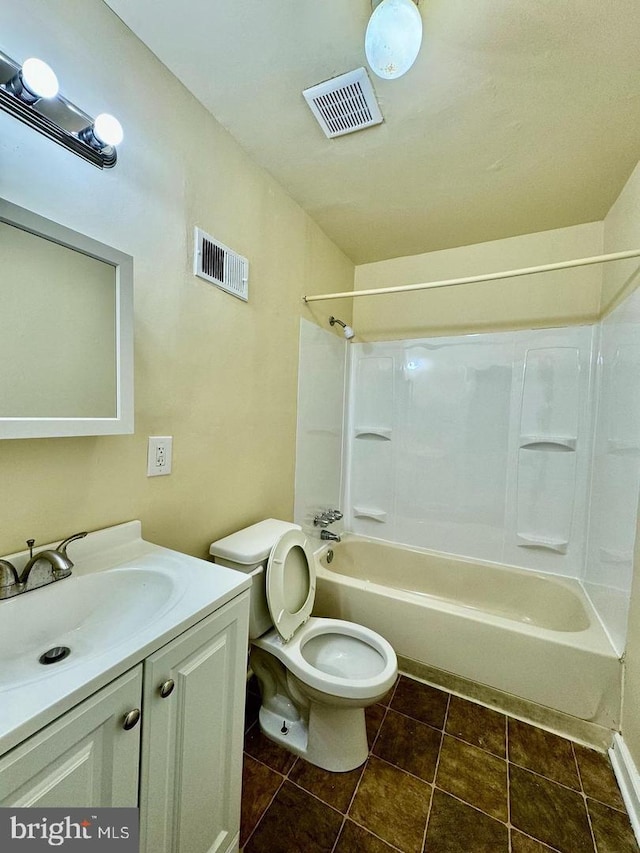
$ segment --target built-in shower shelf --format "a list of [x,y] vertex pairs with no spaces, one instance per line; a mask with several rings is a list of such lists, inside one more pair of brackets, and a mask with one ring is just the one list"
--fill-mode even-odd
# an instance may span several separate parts
[[544,537],[533,534],[527,534],[519,533],[516,536],[518,546],[528,548],[540,548],[554,551],[563,554],[567,552],[568,544],[568,540],[552,537]]
[[636,456],[640,455],[640,444],[634,441],[618,439],[609,439],[607,442],[607,450],[610,454],[629,456]]
[[386,523],[387,519],[387,512],[383,510],[375,508],[366,508],[353,506],[353,517],[356,518],[366,519],[382,523]]
[[601,547],[599,550],[600,557],[600,561],[604,563],[615,564],[622,564],[631,565],[633,562],[633,551],[623,551]]
[[577,437],[565,436],[537,435],[524,435],[520,437],[520,449],[551,451],[554,452],[569,452],[576,451]]
[[364,426],[360,427],[356,427],[354,431],[355,439],[391,441],[392,432],[391,428],[368,426]]

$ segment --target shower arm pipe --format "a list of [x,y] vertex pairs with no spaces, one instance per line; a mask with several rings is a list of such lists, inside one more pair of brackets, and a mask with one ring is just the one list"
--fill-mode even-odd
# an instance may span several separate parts
[[393,294],[469,284],[492,281],[566,269],[640,257],[640,249],[601,255],[500,272],[431,282],[372,289],[349,291],[309,296],[303,296],[304,302],[308,303],[336,299]]

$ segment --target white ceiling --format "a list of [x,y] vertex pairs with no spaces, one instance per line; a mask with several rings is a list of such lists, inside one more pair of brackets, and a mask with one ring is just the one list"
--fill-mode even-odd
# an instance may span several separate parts
[[602,219],[640,157],[640,3],[636,0],[419,0],[424,23],[423,45],[416,64],[403,78],[387,82],[370,74],[385,121],[382,125],[333,140],[326,139],[300,93],[307,87],[366,64],[363,45],[370,0],[104,0],[231,133],[249,154],[275,177],[356,264]]

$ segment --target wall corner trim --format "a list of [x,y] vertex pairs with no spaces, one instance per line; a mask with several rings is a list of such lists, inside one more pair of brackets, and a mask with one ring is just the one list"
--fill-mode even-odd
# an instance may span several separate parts
[[624,802],[628,812],[633,830],[637,840],[640,844],[640,774],[620,733],[614,733],[613,746],[609,749],[609,754],[617,781],[621,791]]

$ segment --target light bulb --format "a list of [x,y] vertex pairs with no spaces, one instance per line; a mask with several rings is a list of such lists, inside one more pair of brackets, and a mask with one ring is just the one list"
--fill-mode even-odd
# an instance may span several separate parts
[[23,84],[31,94],[37,98],[53,98],[58,94],[59,88],[57,77],[48,64],[41,60],[36,58],[28,58],[22,66],[21,75]]
[[103,145],[116,146],[122,142],[124,134],[123,129],[119,121],[113,116],[106,113],[102,113],[97,116],[93,125],[93,132],[95,136]]
[[401,76],[411,68],[419,52],[422,39],[422,18],[414,0],[382,0],[373,12],[368,24],[365,37],[365,51],[368,62],[372,70],[377,76],[388,79],[394,79]]

